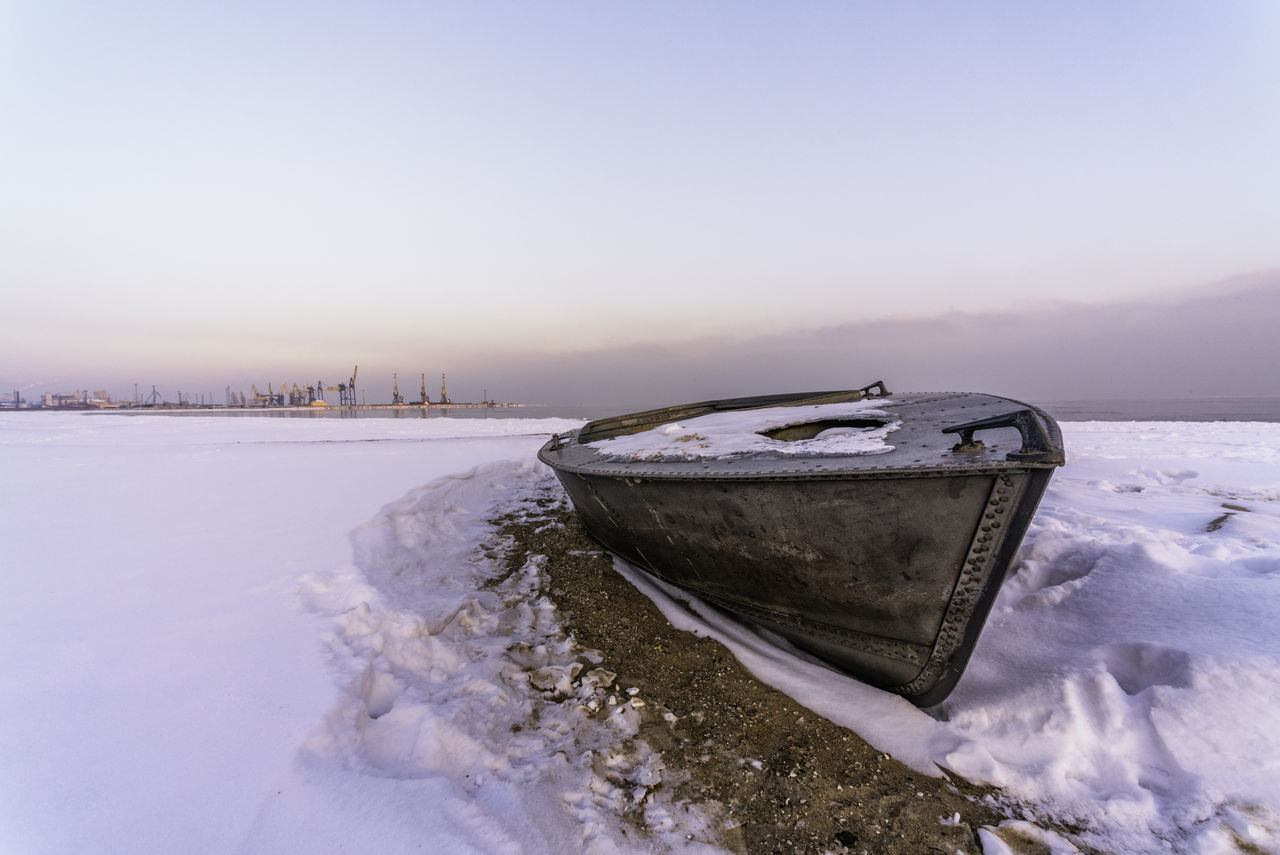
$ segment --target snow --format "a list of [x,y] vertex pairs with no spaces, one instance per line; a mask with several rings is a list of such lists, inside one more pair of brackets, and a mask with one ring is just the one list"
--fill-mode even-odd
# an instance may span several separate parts
[[[608,457],[653,460],[676,460],[735,457],[748,455],[791,456],[841,456],[886,453],[894,449],[884,441],[900,425],[871,399],[857,402],[753,409],[711,413],[657,426],[648,430],[593,442],[587,444]],[[812,422],[842,420],[885,421],[878,426],[859,427],[839,426],[827,428],[811,438],[792,441],[773,439],[762,433],[775,429]]]
[[1056,473],[959,687],[947,701],[927,713],[781,649],[781,644],[628,567],[623,572],[658,601],[673,624],[722,639],[756,675],[920,771],[948,770],[975,782],[997,784],[1062,821],[1092,826],[1084,841],[1108,851],[1201,853],[1230,852],[1233,839],[1280,852],[1280,637],[1272,629],[1280,618],[1280,425],[1267,423],[1107,423],[1064,424],[1068,465]]
[[[663,794],[661,760],[635,731],[638,697],[619,692],[595,654],[571,641],[537,588],[538,558],[505,579],[477,548],[496,514],[517,512],[554,478],[532,458],[545,437],[580,423],[554,419],[315,420],[6,413],[0,415],[0,595],[7,607],[0,628],[0,852],[442,851],[483,853],[715,851],[705,819]],[[928,711],[844,677],[622,565],[677,625],[719,637],[759,676],[915,768],[998,784],[1047,816],[1089,829],[1075,842],[1125,853],[1280,851],[1280,469],[1280,425],[1260,423],[1106,423],[1063,424],[1069,463],[1055,475],[963,679],[947,702]],[[1076,848],[1056,832],[1022,821],[1000,829],[1058,853]],[[1008,846],[984,829],[988,853]],[[624,813],[649,829],[653,839],[637,834]]]

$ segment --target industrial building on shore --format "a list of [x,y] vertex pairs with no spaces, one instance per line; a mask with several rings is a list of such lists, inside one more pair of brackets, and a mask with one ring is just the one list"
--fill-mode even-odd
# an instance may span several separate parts
[[[332,385],[322,382],[299,384],[265,384],[265,392],[252,383],[248,392],[232,390],[230,386],[225,387],[220,401],[211,393],[192,393],[179,390],[174,402],[152,385],[150,394],[142,394],[135,383],[133,399],[114,398],[105,390],[88,391],[77,389],[71,393],[47,392],[31,397],[24,396],[24,390],[16,390],[0,395],[0,409],[71,409],[82,410],[105,409],[300,409],[345,408],[349,409],[480,408],[500,408],[524,406],[516,403],[501,403],[489,398],[486,388],[479,402],[454,401],[448,393],[445,373],[441,373],[440,395],[433,401],[427,392],[425,373],[420,374],[420,389],[416,400],[406,402],[399,389],[398,374],[393,373],[392,400],[387,403],[368,403],[362,393],[357,397],[356,379],[359,371],[356,365],[347,381]],[[336,391],[337,401],[331,399]]]

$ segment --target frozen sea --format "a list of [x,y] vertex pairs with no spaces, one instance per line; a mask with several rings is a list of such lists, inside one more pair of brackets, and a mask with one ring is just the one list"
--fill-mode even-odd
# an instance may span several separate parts
[[[543,727],[514,729],[540,701],[529,680],[568,671],[573,652],[548,605],[536,597],[536,565],[495,591],[480,586],[490,569],[475,548],[490,532],[489,521],[555,480],[532,459],[547,435],[581,422],[524,408],[466,418],[284,418],[0,412],[0,592],[7,607],[0,633],[0,853],[359,852],[559,853],[564,852],[717,851],[696,818],[655,797],[663,770],[636,740],[625,706],[603,719],[581,715],[574,704],[538,709]],[[915,768],[993,784],[1084,830],[1075,842],[1121,853],[1280,852],[1280,436],[1280,423],[1255,403],[1181,414],[1069,411],[1049,406],[1062,419],[1070,464],[1056,474],[959,688],[944,704],[928,711],[795,658],[697,602],[680,601],[623,566],[679,626],[719,637],[760,677]],[[652,835],[642,842],[619,832],[617,816],[641,798]],[[623,791],[573,745],[626,769],[639,787]],[[1073,851],[1069,839],[1048,837],[1055,852]],[[989,854],[1003,845],[986,834]]]

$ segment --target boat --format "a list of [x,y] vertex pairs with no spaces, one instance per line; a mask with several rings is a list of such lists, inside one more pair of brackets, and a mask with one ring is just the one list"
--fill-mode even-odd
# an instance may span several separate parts
[[1060,430],[1052,417],[1035,406],[1003,397],[974,393],[893,394],[879,381],[856,390],[780,394],[706,401],[595,420],[567,435],[554,435],[537,454],[557,474],[586,532],[608,550],[660,579],[778,635],[831,667],[923,706],[937,705],[952,691],[968,662],[991,607],[1054,469],[1066,462]]

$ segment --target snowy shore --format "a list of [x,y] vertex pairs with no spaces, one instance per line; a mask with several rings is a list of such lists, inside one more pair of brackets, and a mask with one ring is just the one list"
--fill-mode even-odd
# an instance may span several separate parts
[[[357,850],[490,852],[625,851],[713,849],[714,830],[657,799],[640,843],[618,830],[617,818],[635,792],[662,777],[660,759],[635,747],[626,697],[614,696],[586,650],[575,650],[535,589],[536,567],[489,586],[493,560],[478,552],[494,517],[522,506],[549,478],[530,462],[546,434],[576,425],[564,420],[291,420],[0,413],[0,469],[4,486],[0,588],[10,609],[1,625],[0,850],[22,852],[329,851],[337,841]],[[1114,851],[1208,853],[1280,849],[1280,640],[1273,631],[1280,608],[1280,424],[1090,422],[1063,425],[1070,464],[1056,475],[959,689],[942,707],[925,712],[786,653],[699,605],[677,606],[648,584],[673,624],[722,639],[759,677],[914,768],[989,783],[1085,829],[1078,843]],[[620,710],[615,716],[565,715],[525,728],[529,706],[547,691]]]

